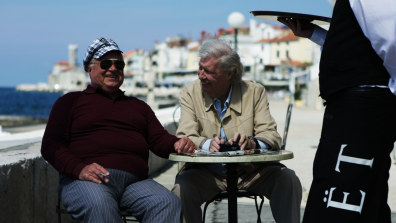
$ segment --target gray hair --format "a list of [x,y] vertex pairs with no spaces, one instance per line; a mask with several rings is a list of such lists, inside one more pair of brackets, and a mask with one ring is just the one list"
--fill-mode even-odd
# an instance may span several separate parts
[[85,70],[86,68],[86,72],[88,72],[87,67],[90,66],[92,68],[94,64],[94,58],[93,58],[89,61],[90,62],[86,64],[84,68]]
[[225,72],[226,71],[234,71],[233,80],[239,82],[242,78],[244,71],[244,67],[240,60],[240,57],[237,52],[234,51],[224,40],[216,39],[209,39],[205,40],[199,49],[198,56],[202,58],[206,58],[213,57],[219,59],[219,64],[221,71]]

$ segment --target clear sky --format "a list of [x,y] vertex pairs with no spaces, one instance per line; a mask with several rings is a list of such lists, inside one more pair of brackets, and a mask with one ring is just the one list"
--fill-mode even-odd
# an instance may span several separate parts
[[331,17],[332,7],[327,0],[122,0],[106,1],[78,0],[59,1],[47,0],[6,0],[0,2],[0,87],[8,86],[12,87],[22,83],[30,83],[47,82],[48,76],[52,69],[54,63],[68,59],[68,44],[75,44],[79,45],[78,56],[78,63],[82,64],[82,59],[89,44],[97,37],[104,37],[113,39],[124,52],[134,49],[141,48],[148,50],[152,48],[155,40],[162,42],[165,38],[180,35],[198,40],[202,30],[212,33],[217,32],[218,28],[228,28],[227,18],[230,13],[238,11],[244,14],[247,26],[249,20],[255,18],[248,12],[258,10],[282,11],[312,14]]

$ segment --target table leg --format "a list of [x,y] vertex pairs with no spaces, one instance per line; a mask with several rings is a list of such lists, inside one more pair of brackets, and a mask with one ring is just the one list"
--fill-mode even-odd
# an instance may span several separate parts
[[224,166],[227,170],[226,175],[227,173],[227,179],[226,177],[227,182],[228,202],[228,222],[231,223],[237,223],[238,219],[237,210],[237,192],[238,190],[237,185],[238,175],[236,170],[239,164],[235,163],[229,163]]

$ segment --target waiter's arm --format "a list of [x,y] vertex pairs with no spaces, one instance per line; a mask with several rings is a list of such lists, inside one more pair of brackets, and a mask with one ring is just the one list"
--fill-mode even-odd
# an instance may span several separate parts
[[326,38],[327,32],[328,31],[320,27],[309,22],[304,21],[297,19],[292,18],[278,17],[278,21],[282,23],[288,27],[292,30],[295,36],[304,37],[304,38],[308,38],[315,43],[321,46],[323,46],[324,43]]

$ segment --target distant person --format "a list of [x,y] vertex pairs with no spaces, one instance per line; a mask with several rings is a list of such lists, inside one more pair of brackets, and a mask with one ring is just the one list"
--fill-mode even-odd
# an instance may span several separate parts
[[396,0],[381,0],[377,1],[367,0],[338,0],[335,4],[332,20],[328,32],[317,26],[296,19],[282,18],[278,20],[291,28],[295,35],[305,37],[323,46],[320,64],[319,82],[320,86],[320,96],[326,100],[326,108],[324,116],[322,133],[313,168],[313,180],[309,195],[303,222],[307,223],[328,222],[391,223],[391,212],[387,203],[389,170],[391,163],[390,155],[396,139]]
[[[218,152],[221,144],[237,144],[241,146],[241,150],[248,149],[258,149],[279,150],[281,139],[277,131],[277,125],[270,113],[268,100],[263,86],[252,81],[241,81],[244,68],[237,53],[227,44],[222,40],[212,39],[204,42],[198,51],[200,57],[198,75],[199,79],[185,87],[180,94],[181,116],[180,125],[177,131],[177,137],[188,137],[193,141],[197,148],[213,152]],[[300,222],[300,207],[302,195],[301,183],[293,170],[287,168],[279,162],[265,162],[261,163],[243,163],[238,166],[238,188],[263,195],[269,199],[272,213],[277,223],[295,223]],[[180,171],[172,192],[182,199],[183,207],[184,222],[202,222],[202,216],[201,205],[227,188],[225,168],[222,164],[207,164],[187,163]]]
[[120,208],[124,208],[135,216],[141,222],[181,222],[181,201],[167,189],[151,179],[147,179],[149,150],[161,157],[168,158],[169,153],[176,152],[192,152],[195,148],[194,144],[186,137],[180,139],[168,133],[162,126],[149,106],[144,102],[136,98],[127,96],[118,88],[122,85],[124,78],[123,70],[125,65],[122,53],[113,39],[98,38],[89,46],[83,62],[85,70],[89,73],[92,82],[85,91],[69,93],[59,98],[53,106],[44,135],[41,150],[43,157],[60,172],[59,193],[62,201],[68,212],[78,219],[88,222],[97,223],[122,222]]

